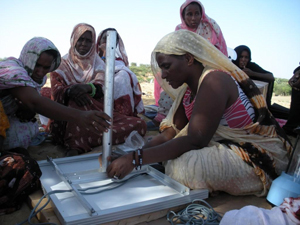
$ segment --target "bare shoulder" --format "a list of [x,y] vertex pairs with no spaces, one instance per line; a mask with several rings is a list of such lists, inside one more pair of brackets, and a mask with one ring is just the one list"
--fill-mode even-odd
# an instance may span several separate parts
[[208,73],[204,79],[203,81],[203,85],[208,85],[211,87],[219,87],[225,85],[235,85],[234,81],[228,73],[221,71],[213,71],[209,73]]

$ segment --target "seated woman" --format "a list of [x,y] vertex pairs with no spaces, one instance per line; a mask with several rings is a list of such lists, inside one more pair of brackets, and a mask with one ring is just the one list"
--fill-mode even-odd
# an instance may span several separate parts
[[[91,110],[95,110],[102,112],[104,108],[103,92],[102,88],[104,84],[105,74],[105,65],[96,52],[95,37],[95,29],[90,25],[82,23],[75,26],[71,35],[71,46],[68,53],[62,58],[62,62],[58,69],[50,74],[53,99],[59,103],[68,107],[84,111]],[[102,144],[102,133],[83,132],[84,128],[73,123],[57,121],[52,121],[50,128],[54,142],[66,146],[68,156],[80,154],[93,150],[91,149]],[[128,135],[134,130],[138,131],[140,135],[144,136],[146,129],[146,125],[144,121],[137,117],[131,117],[115,112],[113,115],[113,127],[112,144],[118,144],[123,143]]]
[[222,33],[221,29],[214,19],[212,19],[206,15],[204,7],[200,1],[196,0],[187,0],[180,6],[180,12],[181,24],[176,26],[175,30],[185,29],[196,33],[208,40],[225,55],[228,56],[226,43]]
[[[119,34],[117,32],[117,39],[116,56],[115,65],[114,88],[114,109],[120,113],[129,116],[137,116],[137,114],[144,113],[144,105],[142,99],[142,94],[140,85],[135,74],[128,68],[129,64],[127,55],[125,49],[124,44]],[[107,31],[117,31],[113,28],[108,28],[100,32],[97,39],[97,52],[101,58],[105,61],[106,43]]]
[[268,87],[266,99],[267,105],[274,117],[282,119],[287,119],[288,117],[289,109],[286,108],[282,106],[275,104],[271,105],[271,100],[273,92],[274,84],[275,79],[272,73],[263,69],[257,64],[253,62],[251,62],[251,53],[250,48],[244,45],[239,45],[241,46],[237,46],[234,50],[236,51],[237,55],[237,59],[232,61],[232,62],[246,73],[251,79],[266,82],[268,83]]
[[234,65],[227,57],[201,36],[187,30],[179,30],[167,35],[160,40],[153,51],[151,63],[153,72],[166,91],[176,97],[168,115],[160,126],[161,134],[155,137],[140,150],[134,151],[115,160],[107,167],[108,176],[122,178],[132,171],[136,167],[157,162],[164,162],[166,174],[176,180],[192,189],[206,188],[210,191],[223,191],[235,195],[249,194],[266,195],[272,180],[286,168],[291,147],[283,131],[267,109],[265,102],[259,90],[243,71]]
[[35,112],[50,118],[58,120],[68,121],[95,132],[104,131],[108,129],[110,124],[105,121],[110,119],[105,113],[94,111],[87,111],[85,112],[69,108],[56,103],[46,98],[42,97],[39,93],[40,88],[45,84],[47,78],[46,74],[51,71],[55,70],[59,66],[61,59],[60,54],[52,42],[45,38],[37,37],[28,41],[22,49],[19,59],[10,57],[0,62],[0,99],[4,107],[5,113],[8,117],[10,125],[6,132],[6,137],[3,144],[3,150],[13,149],[18,147],[27,149],[31,142],[39,132],[38,128],[38,124],[35,118]]
[[[221,30],[218,24],[212,19],[206,15],[204,7],[200,1],[196,0],[187,0],[180,6],[180,12],[181,24],[176,26],[175,30],[185,29],[196,33],[208,40],[226,56],[228,55],[226,43]],[[148,130],[155,130],[165,116],[165,114],[160,112],[168,112],[172,104],[169,100],[174,98],[174,96],[170,96],[163,91],[156,94],[159,98],[160,102],[157,116],[151,121],[147,122]],[[155,85],[155,89],[159,88],[156,81]],[[165,101],[167,98],[167,102]]]

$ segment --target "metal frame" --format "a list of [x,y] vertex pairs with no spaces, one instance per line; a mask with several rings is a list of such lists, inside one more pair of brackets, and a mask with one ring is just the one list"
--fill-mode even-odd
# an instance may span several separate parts
[[100,171],[98,159],[99,153],[86,155],[64,158],[46,160],[38,162],[43,174],[41,178],[42,187],[45,193],[48,193],[56,188],[66,190],[72,189],[72,192],[68,192],[61,194],[54,194],[50,196],[52,202],[52,206],[61,223],[69,225],[82,224],[92,225],[105,223],[171,208],[189,203],[195,199],[204,199],[208,197],[208,190],[192,190],[156,170],[150,166],[143,166],[142,170],[134,171],[123,179],[134,176],[144,174],[143,176],[134,177],[121,186],[101,193],[86,194],[79,191],[85,187],[91,187],[98,186],[98,183],[115,185],[120,184],[118,180],[108,178],[106,174]]
[[[113,125],[113,119],[114,97],[114,86],[115,64],[115,59],[116,41],[117,35],[116,31],[107,31],[107,35],[106,56],[106,65],[105,80],[105,84],[104,89],[105,87],[104,96],[104,112],[111,117],[111,125]],[[107,157],[111,155],[112,141],[112,129],[109,129],[107,133],[103,132],[103,149],[102,168],[102,172],[105,172],[107,168],[108,164]]]

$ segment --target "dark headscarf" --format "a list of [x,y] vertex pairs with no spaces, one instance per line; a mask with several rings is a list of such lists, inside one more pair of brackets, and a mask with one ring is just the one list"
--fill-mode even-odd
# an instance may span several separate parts
[[241,46],[237,46],[234,50],[236,51],[237,55],[237,59],[232,61],[235,65],[239,67],[239,60],[243,51],[247,51],[249,55],[249,60],[246,66],[246,68],[248,68],[255,72],[262,73],[272,73],[268,71],[267,71],[262,68],[257,64],[253,62],[251,62],[251,51],[249,47],[244,45],[239,45]]

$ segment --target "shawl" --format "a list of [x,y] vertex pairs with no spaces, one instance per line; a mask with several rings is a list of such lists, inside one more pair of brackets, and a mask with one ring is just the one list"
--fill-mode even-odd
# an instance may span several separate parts
[[[117,44],[115,54],[115,77],[119,72],[124,71],[125,71],[129,74],[132,84],[132,90],[127,91],[133,93],[133,98],[131,102],[133,110],[133,111],[136,110],[138,114],[144,112],[144,105],[141,97],[142,95],[139,82],[136,76],[129,68],[129,63],[127,54],[125,48],[124,43],[121,37],[117,31],[113,28],[107,28],[99,33],[96,46],[97,46],[97,52],[99,55],[100,49],[100,42],[102,37],[107,31],[111,30],[116,31],[117,35]],[[120,90],[126,88],[126,84],[117,88]],[[114,92],[118,91],[119,90],[114,90]],[[126,93],[126,90],[125,92],[122,93]]]
[[272,73],[270,72],[265,70],[255,63],[253,62],[251,62],[251,51],[249,47],[244,45],[239,45],[241,46],[238,46],[234,49],[237,55],[236,60],[232,60],[233,63],[237,66],[239,66],[239,60],[243,51],[247,51],[249,55],[249,60],[246,66],[246,68],[248,68],[255,72],[262,73]]
[[57,57],[53,61],[50,70],[50,72],[54,70],[59,66],[61,59],[59,51],[51,41],[45,38],[41,37],[35,37],[28,41],[24,46],[21,52],[19,59],[12,57],[10,57],[0,62],[0,90],[3,90],[21,86],[27,86],[32,87],[38,90],[46,83],[47,77],[46,75],[43,81],[41,84],[35,82],[31,77],[37,61],[40,57],[41,53],[47,50],[55,50],[57,53]]
[[[259,90],[250,78],[241,70],[237,67],[223,54],[204,38],[190,31],[184,30],[180,30],[171,33],[162,38],[158,43],[152,53],[151,60],[151,65],[153,72],[165,91],[175,98],[175,100],[165,120],[162,121],[160,129],[163,130],[168,127],[172,127],[176,130],[177,134],[175,138],[187,135],[189,123],[182,130],[178,130],[173,123],[173,118],[185,92],[187,85],[185,84],[175,90],[171,86],[166,84],[166,81],[161,79],[161,71],[157,64],[156,57],[157,52],[170,55],[183,55],[188,52],[193,55],[196,60],[203,64],[204,68],[198,84],[198,91],[204,78],[204,77],[214,70],[221,70],[231,75],[239,84],[251,102],[255,110],[255,117],[254,122],[242,128],[231,128],[220,125],[208,146],[217,146],[222,143],[238,155],[248,164],[255,168],[255,172],[266,185],[264,190],[267,190],[269,183],[269,174],[273,180],[277,177],[274,171],[274,165],[277,175],[287,167],[288,155],[291,152],[292,148],[284,132],[267,109],[265,100]],[[260,160],[255,159],[254,155],[261,155],[267,159],[269,168],[265,165],[259,165]]]
[[[59,67],[55,72],[59,74],[63,78],[67,85],[75,84],[80,83],[91,83],[98,84],[103,86],[105,77],[105,65],[101,58],[97,55],[96,50],[95,41],[96,37],[94,28],[90,25],[84,23],[80,23],[74,27],[71,37],[70,42],[71,46],[69,50],[69,53],[63,56],[61,65]],[[80,55],[77,51],[75,47],[78,40],[86,31],[90,31],[92,34],[92,45],[90,51],[84,55]]]
[[[212,19],[206,15],[204,7],[200,1],[196,0],[187,0],[181,5],[180,10],[180,12],[181,24],[177,25],[175,29],[176,30],[184,29],[187,30],[194,32],[200,35],[208,40],[221,51],[224,55],[228,56],[226,43],[221,30],[219,26],[216,22],[216,21]],[[183,12],[186,7],[193,2],[194,2],[198,3],[201,8],[202,16],[200,22],[200,23],[197,29],[192,29],[188,27],[184,20],[183,16]]]
[[121,37],[118,32],[113,28],[107,28],[99,33],[97,40],[97,45],[96,43],[97,48],[97,52],[99,55],[100,49],[100,41],[104,33],[105,33],[110,30],[115,31],[117,32],[117,39],[118,41],[115,53],[116,58],[121,58],[127,68],[129,65],[128,57],[127,55],[123,41]]

